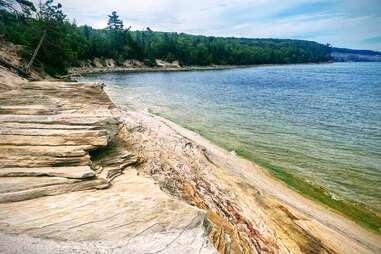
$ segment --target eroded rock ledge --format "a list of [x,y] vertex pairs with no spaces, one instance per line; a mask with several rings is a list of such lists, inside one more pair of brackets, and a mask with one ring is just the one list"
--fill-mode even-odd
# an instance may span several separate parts
[[217,147],[199,136],[164,119],[144,113],[126,112],[114,106],[100,85],[83,83],[35,82],[0,78],[0,202],[0,252],[11,253],[146,253],[247,253],[379,253],[381,238],[329,210],[309,201],[272,178],[264,170]]
[[355,224],[349,220],[287,188],[284,184],[271,177],[268,172],[248,161],[240,158],[218,147],[196,134],[160,117],[138,112],[115,110],[116,114],[120,115],[123,125],[119,135],[130,145],[131,150],[138,154],[144,155],[145,162],[138,166],[140,172],[153,177],[163,191],[207,212],[207,218],[211,225],[209,233],[209,239],[220,253],[379,253],[381,249],[381,237]]
[[197,253],[216,253],[207,238],[207,231],[210,225],[205,212],[165,194],[151,178],[138,175],[137,167],[144,159],[129,149],[128,145],[120,136],[121,121],[118,115],[113,113],[115,107],[99,84],[58,82],[29,82],[18,78],[0,69],[0,253]]
[[[18,84],[11,83],[4,84],[1,90],[0,99],[1,103],[0,110],[0,203],[26,200],[43,196],[54,195],[75,191],[98,188],[105,188],[109,186],[109,177],[99,177],[94,170],[90,154],[92,152],[108,146],[118,132],[119,120],[106,111],[114,106],[102,90],[101,86],[94,84],[83,84],[55,82],[22,82]],[[127,158],[128,163],[138,162],[136,158]],[[116,156],[115,159],[124,160]]]

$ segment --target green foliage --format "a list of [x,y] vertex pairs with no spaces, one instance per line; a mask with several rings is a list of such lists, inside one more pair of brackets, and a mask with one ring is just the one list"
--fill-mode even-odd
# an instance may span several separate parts
[[185,34],[156,32],[140,31],[135,31],[130,33],[134,40],[143,51],[143,57],[150,58],[157,58],[171,60],[179,60],[182,65],[208,65],[212,64],[223,65],[239,65],[287,63],[297,63],[320,62],[327,61],[330,53],[330,48],[324,45],[315,42],[296,40],[260,39],[250,39],[228,38],[197,36]]
[[49,26],[52,27],[55,25],[62,23],[65,21],[66,17],[62,10],[62,5],[59,3],[55,5],[53,4],[54,0],[48,0],[40,6],[40,9],[37,16],[39,20],[45,23]]
[[116,30],[123,29],[123,24],[122,20],[119,19],[119,16],[118,16],[116,11],[113,11],[111,15],[107,16],[109,17],[108,24],[108,28],[111,30]]
[[278,64],[299,63],[311,63],[328,61],[331,47],[310,41],[294,40],[267,39],[226,38],[216,37],[198,36],[181,33],[154,32],[150,29],[143,31],[131,31],[122,29],[122,23],[116,13],[109,16],[109,29],[94,29],[89,26],[78,26],[68,22],[60,4],[54,4],[53,0],[49,0],[42,5],[36,19],[28,18],[21,20],[14,14],[0,9],[0,31],[9,40],[17,44],[25,45],[26,51],[24,55],[25,59],[29,60],[44,30],[47,30],[47,37],[37,57],[34,67],[41,68],[50,74],[57,74],[64,73],[69,66],[77,66],[80,62],[96,58],[114,58],[118,65],[129,59],[137,59],[144,62],[149,66],[155,66],[155,59],[161,59],[171,62],[177,59],[182,66],[228,65]]
[[32,20],[29,22],[36,22],[40,30],[34,40],[33,46],[38,44],[39,37],[43,34],[43,30],[47,31],[47,35],[37,56],[37,60],[46,72],[52,74],[60,74],[65,73],[67,67],[75,63],[77,56],[77,52],[74,50],[78,47],[75,43],[73,38],[78,37],[74,26],[67,22],[66,17],[62,10],[62,6],[60,3],[54,4],[53,0],[49,0],[40,6],[40,10],[37,14],[38,20]]

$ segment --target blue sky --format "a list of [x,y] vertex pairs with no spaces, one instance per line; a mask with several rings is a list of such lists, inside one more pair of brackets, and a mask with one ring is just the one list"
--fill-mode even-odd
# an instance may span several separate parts
[[98,28],[105,27],[107,14],[116,9],[126,25],[131,25],[133,30],[149,27],[157,31],[172,31],[206,35],[263,38],[290,38],[312,40],[324,43],[329,43],[338,47],[346,47],[358,49],[371,49],[381,51],[381,0],[232,0],[102,0],[62,0],[61,2],[70,19],[76,19],[77,24],[88,24]]

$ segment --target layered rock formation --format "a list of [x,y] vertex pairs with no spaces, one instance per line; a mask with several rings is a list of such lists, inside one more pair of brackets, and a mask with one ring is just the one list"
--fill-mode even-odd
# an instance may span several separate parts
[[95,114],[91,113],[90,108],[112,108],[112,104],[102,91],[101,87],[94,84],[84,84],[52,82],[22,82],[18,84],[8,83],[2,85],[0,96],[1,105],[0,110],[0,203],[25,200],[47,195],[54,195],[74,191],[98,188],[104,188],[109,185],[107,176],[103,178],[98,178],[92,168],[90,152],[107,146],[118,131],[118,120],[104,110]]
[[209,239],[220,253],[379,253],[381,249],[380,243],[381,237],[364,229],[343,217],[305,198],[289,189],[284,185],[271,177],[267,172],[250,162],[240,158],[212,144],[198,135],[167,120],[159,117],[137,112],[120,112],[124,125],[121,132],[124,140],[131,144],[132,150],[139,154],[144,154],[147,162],[139,165],[139,170],[153,177],[163,190],[207,212],[207,217],[211,224]]
[[301,196],[274,179],[264,170],[212,144],[203,138],[164,119],[144,113],[124,111],[114,106],[99,84],[54,82],[28,82],[0,72],[0,253],[217,253],[380,253],[381,237],[364,229],[341,216]]
[[82,62],[80,67],[74,67],[70,69],[70,73],[75,74],[91,73],[114,72],[136,72],[166,71],[170,71],[191,70],[191,68],[181,67],[178,61],[171,62],[167,62],[163,60],[155,59],[156,67],[148,66],[143,62],[135,59],[129,59],[125,60],[122,64],[117,64],[114,59],[105,59],[95,58],[95,59]]
[[162,192],[152,179],[137,175],[136,167],[143,159],[128,149],[128,144],[121,139],[119,134],[120,120],[112,111],[115,107],[103,91],[103,87],[97,84],[53,82],[28,82],[0,69],[0,240],[0,253],[147,253],[151,252],[180,253],[188,252],[215,253],[214,248],[208,243],[207,232],[209,223],[206,219],[204,211],[188,205]]

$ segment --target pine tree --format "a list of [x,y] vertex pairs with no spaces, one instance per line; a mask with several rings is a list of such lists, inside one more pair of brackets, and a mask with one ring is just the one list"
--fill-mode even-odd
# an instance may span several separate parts
[[119,16],[118,16],[116,11],[113,11],[111,15],[107,16],[109,17],[108,24],[108,29],[112,30],[116,30],[123,29],[123,21],[119,19]]
[[40,5],[40,9],[37,15],[38,19],[50,25],[54,23],[63,23],[66,19],[66,15],[63,13],[62,6],[59,2],[55,6],[54,4],[54,0],[47,0],[45,3]]

